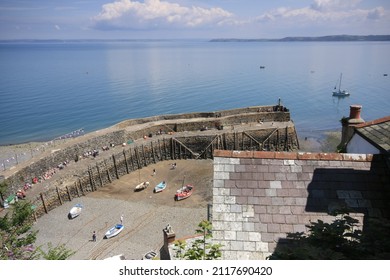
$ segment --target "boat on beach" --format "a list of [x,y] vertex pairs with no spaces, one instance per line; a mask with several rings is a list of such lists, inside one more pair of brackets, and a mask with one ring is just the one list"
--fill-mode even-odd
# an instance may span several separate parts
[[154,191],[156,193],[161,192],[167,187],[167,183],[164,181],[161,182],[155,186]]
[[107,239],[113,237],[117,235],[123,230],[124,226],[123,224],[117,224],[111,228],[106,232],[105,236]]
[[83,209],[83,205],[81,204],[77,204],[73,206],[70,210],[68,216],[71,220],[72,219],[80,215]]
[[341,90],[342,72],[340,75],[339,83],[339,87],[337,91],[337,84],[334,88],[333,92],[333,96],[341,97],[348,96],[351,94],[345,90]]
[[176,201],[182,200],[187,198],[191,196],[194,190],[194,189],[193,185],[189,184],[186,185],[182,187],[175,193],[175,197],[174,197]]
[[134,190],[135,192],[143,190],[147,188],[150,184],[150,183],[146,181],[144,182],[143,182],[137,185]]
[[157,255],[158,254],[154,251],[152,250],[148,252],[142,257],[142,260],[153,260]]
[[108,257],[102,260],[115,260],[113,261],[120,260],[126,260],[125,256],[122,254],[118,254],[120,255],[116,255],[114,256]]

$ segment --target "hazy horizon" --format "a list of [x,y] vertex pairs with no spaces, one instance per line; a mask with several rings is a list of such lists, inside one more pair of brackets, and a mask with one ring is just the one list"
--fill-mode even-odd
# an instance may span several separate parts
[[258,39],[275,39],[287,37],[310,37],[325,36],[334,34],[373,35],[387,34],[390,23],[390,1],[380,0],[304,0],[300,1],[286,0],[264,1],[242,0],[100,0],[93,1],[81,0],[71,0],[66,2],[45,0],[30,1],[14,0],[3,0],[0,4],[0,40],[83,40],[94,39],[98,40],[143,39],[199,39],[208,40],[217,38]]

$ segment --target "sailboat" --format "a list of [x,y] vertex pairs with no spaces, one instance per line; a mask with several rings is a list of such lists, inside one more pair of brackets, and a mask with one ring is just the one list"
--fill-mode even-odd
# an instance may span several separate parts
[[342,72],[340,75],[339,83],[339,87],[337,91],[337,84],[334,88],[333,92],[333,96],[341,97],[348,96],[351,94],[345,90],[341,90]]

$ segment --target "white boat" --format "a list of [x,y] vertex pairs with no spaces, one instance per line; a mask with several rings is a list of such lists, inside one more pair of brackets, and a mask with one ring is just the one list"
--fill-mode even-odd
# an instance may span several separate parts
[[333,92],[333,96],[341,97],[348,96],[351,94],[345,90],[341,90],[341,84],[342,76],[342,72],[340,75],[339,83],[339,87],[337,91],[337,87],[336,85]]
[[147,188],[150,184],[150,183],[146,181],[147,182],[143,182],[139,184],[135,187],[134,191],[140,191]]
[[105,236],[107,239],[113,237],[117,235],[123,230],[124,226],[125,225],[119,224],[117,224],[111,228],[106,232]]
[[79,216],[83,209],[83,205],[81,204],[77,204],[75,205],[70,209],[69,214],[70,215],[68,215],[70,219],[72,219],[78,216]]
[[118,255],[117,255],[105,258],[104,260],[115,260],[113,261],[120,260],[126,260],[125,256],[122,254]]
[[161,192],[167,187],[167,183],[164,181],[161,182],[157,185],[155,186],[154,191],[156,193]]
[[157,255],[158,254],[154,251],[152,250],[148,252],[143,256],[142,260],[153,260]]

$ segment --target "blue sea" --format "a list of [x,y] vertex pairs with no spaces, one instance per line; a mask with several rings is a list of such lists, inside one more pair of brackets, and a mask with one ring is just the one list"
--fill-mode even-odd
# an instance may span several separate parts
[[[80,129],[89,132],[110,126],[123,120],[163,114],[212,111],[251,106],[277,104],[279,97],[283,105],[290,109],[292,118],[300,134],[310,133],[314,134],[329,130],[340,130],[340,118],[349,115],[349,106],[355,104],[362,105],[361,117],[367,121],[390,115],[390,77],[384,74],[390,74],[390,42],[213,42],[197,40],[173,40],[147,41],[110,41],[34,42],[0,42],[0,145],[13,144],[35,141],[47,141]],[[351,93],[350,97],[340,98],[332,97],[332,91],[338,83],[341,72],[343,76],[341,87]]]

